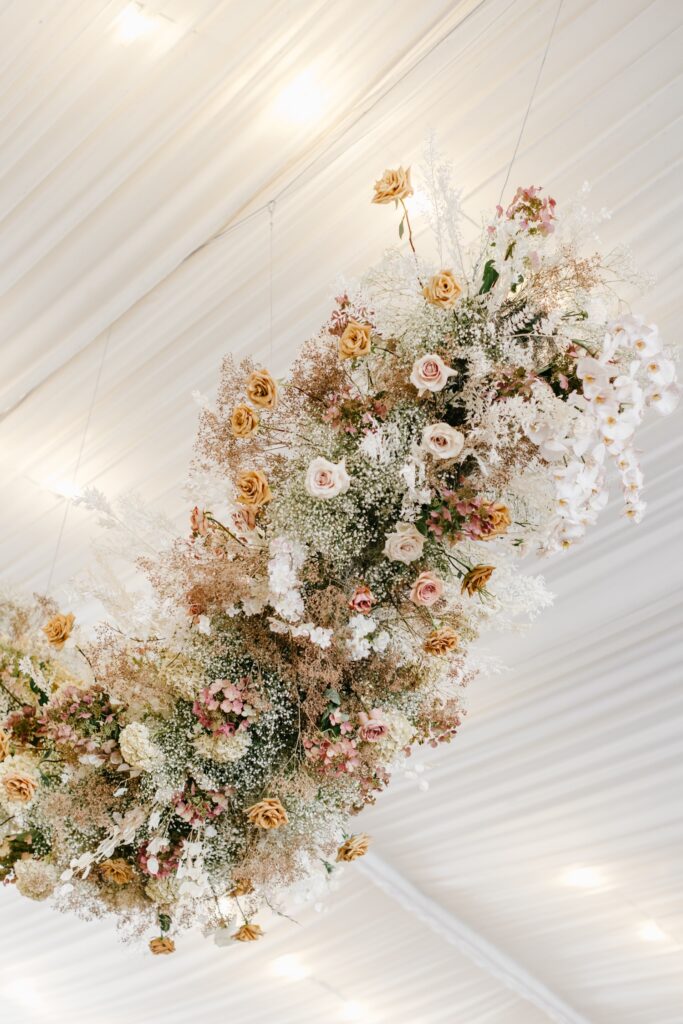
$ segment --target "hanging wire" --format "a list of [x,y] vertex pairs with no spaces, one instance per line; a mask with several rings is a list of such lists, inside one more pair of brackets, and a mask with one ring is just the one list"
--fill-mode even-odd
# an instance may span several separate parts
[[271,362],[273,357],[273,279],[274,253],[274,215],[277,201],[273,200],[268,203],[269,223],[269,344],[270,356]]
[[[105,335],[101,356],[80,444],[72,479],[72,490],[75,490],[78,475],[98,392],[113,326],[111,324]],[[65,506],[55,549],[48,578],[46,594],[50,592],[61,545],[72,501],[72,497],[68,496],[65,499]]]
[[514,162],[517,156],[526,125],[536,94],[546,60],[563,4],[563,0],[559,1],[552,24],[530,97],[521,124],[515,147],[509,164],[504,182],[500,192],[499,205],[501,205],[504,193],[507,187]]

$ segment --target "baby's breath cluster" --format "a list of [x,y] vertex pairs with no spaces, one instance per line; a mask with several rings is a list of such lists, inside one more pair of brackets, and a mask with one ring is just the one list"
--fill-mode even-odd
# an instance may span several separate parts
[[0,877],[26,896],[90,915],[113,913],[130,935],[146,935],[153,955],[173,953],[178,932],[197,923],[221,945],[257,941],[264,933],[257,916],[264,906],[284,913],[287,892],[313,891],[312,878],[326,886],[336,867],[366,854],[370,838],[350,828],[349,819],[373,801],[414,744],[449,742],[462,723],[461,689],[479,670],[471,643],[489,628],[515,629],[550,601],[542,579],[519,572],[520,555],[564,549],[579,539],[607,501],[607,469],[613,465],[624,489],[626,516],[638,521],[644,509],[634,435],[646,411],[670,412],[677,399],[674,365],[656,329],[614,299],[614,268],[580,243],[586,212],[567,215],[538,187],[521,188],[489,218],[479,245],[466,252],[458,225],[459,200],[442,163],[426,175],[440,260],[432,264],[415,251],[410,220],[411,170],[389,170],[376,182],[373,203],[396,207],[407,248],[392,250],[357,286],[339,295],[326,326],[303,347],[287,379],[277,382],[263,366],[226,360],[215,405],[204,401],[189,487],[193,495],[185,537],[174,537],[167,524],[152,526],[137,503],[123,517],[95,492],[86,499],[107,525],[108,551],[119,558],[132,537],[144,540],[145,554],[134,553],[149,585],[129,595],[116,585],[114,573],[87,586],[111,613],[94,637],[82,632],[74,615],[47,602],[0,602]]

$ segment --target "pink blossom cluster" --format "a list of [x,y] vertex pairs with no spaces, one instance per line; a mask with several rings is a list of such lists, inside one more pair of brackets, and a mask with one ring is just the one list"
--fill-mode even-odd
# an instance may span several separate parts
[[554,226],[556,201],[551,197],[540,198],[541,187],[530,186],[525,188],[518,187],[508,208],[504,210],[500,204],[496,207],[499,218],[505,216],[507,220],[517,222],[523,231],[531,235],[538,234],[546,236],[554,232]]
[[221,815],[226,809],[228,805],[228,791],[202,790],[194,780],[189,780],[182,792],[175,794],[172,801],[176,814],[183,820],[192,826],[204,824]]
[[388,733],[389,725],[381,709],[375,708],[367,712],[359,712],[355,726],[350,720],[350,716],[338,709],[330,713],[329,722],[332,729],[338,730],[339,736],[322,734],[315,740],[306,737],[303,742],[307,758],[313,762],[321,773],[337,776],[354,773],[360,766],[359,742],[376,743]]
[[426,521],[427,530],[440,540],[446,534],[453,540],[471,539],[476,541],[491,538],[496,532],[494,515],[497,503],[487,501],[481,497],[463,498],[455,491],[444,488],[441,492],[442,503],[436,508],[431,510]]
[[202,690],[193,704],[193,712],[203,727],[214,736],[229,736],[238,731],[245,731],[255,717],[255,710],[247,700],[247,690],[251,680],[247,676],[235,682],[223,679],[216,680]]

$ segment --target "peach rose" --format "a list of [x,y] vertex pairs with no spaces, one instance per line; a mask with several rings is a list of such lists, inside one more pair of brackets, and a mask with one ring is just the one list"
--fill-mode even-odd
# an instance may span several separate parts
[[5,731],[0,728],[0,762],[4,761],[9,756],[10,750],[10,735]]
[[434,655],[443,655],[457,648],[459,641],[457,634],[449,627],[443,627],[431,632],[426,639],[423,646],[426,653]]
[[381,178],[374,183],[374,194],[372,202],[376,204],[385,204],[404,199],[413,194],[410,177],[410,168],[400,167],[394,170],[389,169],[385,170]]
[[134,876],[134,871],[131,865],[126,862],[123,858],[107,859],[99,865],[99,871],[105,882],[111,883],[118,886],[126,885],[132,881]]
[[237,438],[247,438],[251,436],[257,431],[259,423],[259,419],[257,415],[251,407],[245,404],[240,404],[232,411],[230,428],[232,434]]
[[419,606],[430,607],[433,605],[442,597],[444,588],[441,580],[431,572],[426,571],[421,573],[415,581],[410,593],[410,597],[413,603]]
[[253,923],[245,922],[232,937],[236,940],[242,942],[246,942],[255,941],[262,937],[264,933],[260,925]]
[[481,540],[490,540],[505,533],[511,524],[511,519],[509,511],[505,505],[495,502],[488,509],[488,514],[487,518],[490,529],[482,536],[477,539]]
[[432,304],[444,308],[450,308],[456,303],[462,291],[451,270],[441,270],[429,280],[423,288],[423,296]]
[[446,365],[437,354],[428,354],[415,360],[410,377],[410,381],[418,390],[420,397],[428,392],[434,393],[439,392],[447,385],[449,377],[456,375],[456,371]]
[[364,741],[369,742],[376,742],[384,737],[388,731],[388,724],[383,712],[379,709],[371,709],[370,713],[362,712],[358,713],[358,720],[360,724],[359,734]]
[[238,501],[242,504],[252,508],[259,508],[273,499],[265,474],[259,470],[249,470],[241,473],[237,479]]
[[248,895],[254,892],[254,887],[252,882],[248,879],[235,879],[232,887],[229,891],[228,895],[233,898],[237,898]]
[[174,942],[171,938],[164,936],[160,936],[149,941],[149,950],[155,955],[167,955],[173,953],[175,950],[175,946]]
[[281,803],[277,798],[266,798],[247,809],[247,816],[251,824],[257,827],[269,830],[278,828],[288,823],[288,817],[285,809]]
[[62,648],[72,631],[75,620],[75,616],[70,613],[64,615],[59,613],[49,620],[43,628],[44,633],[51,644],[58,649]]
[[337,464],[331,462],[323,457],[317,457],[311,461],[306,474],[305,487],[308,494],[314,498],[325,499],[330,499],[349,490],[350,478],[346,470],[344,460]]
[[436,458],[443,459],[449,459],[456,458],[461,452],[464,446],[465,439],[460,431],[446,423],[435,423],[424,428],[422,439],[422,448]]
[[370,325],[366,325],[350,320],[339,339],[338,350],[340,358],[345,359],[356,358],[368,355],[371,350],[371,335],[372,329]]
[[337,862],[351,862],[366,854],[368,850],[371,840],[367,834],[360,833],[349,837],[338,849],[336,858]]
[[461,587],[461,593],[466,593],[471,596],[485,588],[495,570],[495,566],[485,565],[475,565],[471,570],[466,573],[462,580]]
[[348,603],[348,607],[355,612],[362,614],[369,614],[377,600],[367,586],[357,586],[351,598]]
[[20,770],[6,774],[2,781],[7,801],[13,803],[29,804],[32,801],[37,789],[37,782],[35,778],[29,774]]
[[247,383],[247,393],[248,397],[253,404],[257,406],[268,410],[272,410],[276,407],[277,401],[277,384],[266,370],[260,370],[252,372]]

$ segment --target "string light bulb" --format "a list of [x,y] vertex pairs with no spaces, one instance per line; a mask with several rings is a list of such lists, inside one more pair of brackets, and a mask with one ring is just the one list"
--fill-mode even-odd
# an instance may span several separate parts
[[597,869],[591,867],[581,866],[577,866],[566,871],[563,876],[563,881],[566,885],[577,888],[590,889],[594,889],[600,887],[603,883],[603,877]]
[[121,13],[117,21],[119,34],[124,42],[132,42],[148,34],[152,31],[154,24],[153,18],[146,13],[142,5],[137,3],[131,3]]
[[273,964],[273,970],[276,975],[285,979],[295,981],[302,980],[310,975],[310,969],[298,959],[297,955],[289,954],[280,957],[275,960]]
[[320,83],[311,69],[305,69],[294,78],[280,91],[275,104],[277,113],[294,122],[303,123],[313,120],[319,116],[325,106],[325,95]]

